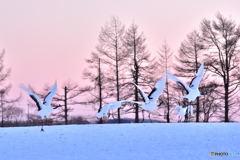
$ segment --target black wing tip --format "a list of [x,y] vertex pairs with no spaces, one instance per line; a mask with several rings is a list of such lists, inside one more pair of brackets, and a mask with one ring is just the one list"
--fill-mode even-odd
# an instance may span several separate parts
[[148,97],[149,99],[153,99],[151,96],[157,89],[155,86],[149,94]]
[[50,90],[47,95],[44,97],[43,104],[46,104],[46,99],[48,96],[49,94],[50,96],[51,92]]
[[188,88],[185,88],[184,84],[179,81],[177,81],[178,85],[179,83],[187,93],[188,95],[189,91],[186,89]]
[[39,112],[41,109],[41,107],[37,99],[32,95],[29,96],[35,101],[33,102],[35,102]]
[[56,109],[63,106],[59,104],[60,105],[58,105],[54,107],[52,108],[54,109]]

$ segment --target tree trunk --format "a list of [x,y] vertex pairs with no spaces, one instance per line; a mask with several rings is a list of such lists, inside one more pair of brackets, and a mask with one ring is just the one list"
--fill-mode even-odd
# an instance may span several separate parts
[[[121,100],[120,99],[119,83],[119,72],[118,57],[118,45],[116,41],[116,48],[115,52],[116,56],[115,54],[116,58],[115,60],[116,66],[116,81],[117,95],[117,101]],[[120,108],[118,108],[118,123],[121,123],[120,110]]]
[[[135,104],[135,123],[139,123],[139,105],[137,104]],[[138,90],[136,86],[135,88],[135,101],[139,101],[138,92]],[[138,77],[135,82],[136,84],[137,86],[138,84]]]
[[[199,121],[200,112],[199,114],[200,111],[200,106],[199,97],[197,97],[196,110],[196,122],[200,122]],[[194,46],[195,52],[195,68],[197,74],[198,71],[198,56],[196,47],[196,43]]]
[[200,106],[199,97],[197,97],[196,110],[196,122],[199,122],[200,110]]
[[2,117],[1,122],[1,127],[4,127],[4,114],[3,101],[3,94],[1,92],[1,109],[2,115],[1,119]]
[[[134,41],[133,41],[134,43],[133,48],[134,46],[133,50],[134,48],[134,65],[135,73],[134,77],[135,81],[135,84],[138,85],[139,75],[139,69],[137,59],[137,55],[136,44],[135,33],[134,35]],[[135,104],[135,123],[139,123],[139,105],[137,104]],[[136,86],[135,88],[135,101],[139,101],[138,93],[138,89]]]
[[65,123],[67,126],[68,122],[68,114],[67,101],[67,88],[65,85],[64,92],[64,115]]
[[167,97],[167,123],[170,123],[170,103],[169,92],[168,79],[166,83]]
[[229,122],[229,108],[228,104],[229,100],[228,87],[227,83],[225,89],[225,122]]
[[[99,113],[102,107],[102,87],[101,72],[101,61],[99,57],[99,61],[98,64],[99,62],[98,67],[98,80],[99,94],[99,107],[98,111]],[[101,118],[100,117],[99,123],[103,124],[101,123],[103,123],[103,119]]]

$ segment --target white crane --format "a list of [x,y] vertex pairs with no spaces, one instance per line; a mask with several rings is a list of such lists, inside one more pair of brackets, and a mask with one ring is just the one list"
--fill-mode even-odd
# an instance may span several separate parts
[[96,116],[98,117],[96,118],[101,118],[108,115],[108,113],[111,109],[113,111],[118,109],[119,108],[124,104],[122,103],[132,103],[143,104],[143,102],[140,102],[128,100],[122,100],[120,101],[116,101],[105,105],[101,108],[100,112],[98,112]]
[[111,110],[115,110],[122,106],[123,103],[132,103],[139,104],[141,105],[139,106],[145,110],[150,111],[158,108],[157,101],[159,97],[163,91],[165,86],[165,79],[160,79],[155,85],[154,89],[151,92],[148,96],[134,83],[133,84],[137,87],[140,92],[139,92],[143,99],[143,102],[127,100],[116,101],[105,105],[102,107],[99,113],[97,113],[97,117],[100,118],[107,116],[108,112]]
[[41,131],[45,131],[43,130],[44,120],[45,119],[52,113],[53,109],[55,109],[59,107],[60,106],[54,107],[51,106],[52,100],[54,96],[56,93],[57,88],[57,84],[55,83],[51,88],[47,95],[45,97],[43,101],[41,101],[41,100],[38,95],[37,95],[30,90],[24,86],[22,85],[19,87],[21,88],[25,91],[26,91],[36,104],[38,110],[38,114],[41,116],[42,120],[42,126]]
[[200,82],[203,77],[205,72],[204,65],[205,64],[201,64],[200,68],[199,68],[197,73],[195,77],[194,77],[190,83],[190,85],[188,86],[176,77],[169,73],[167,74],[168,78],[179,84],[184,88],[187,93],[187,95],[183,96],[183,98],[187,98],[190,101],[194,101],[197,97],[201,95],[199,90],[199,86]]
[[147,111],[151,111],[158,108],[157,101],[159,97],[163,92],[165,87],[165,84],[166,82],[164,78],[163,78],[159,80],[158,80],[155,85],[155,86],[147,97],[146,93],[141,90],[141,88],[134,83],[133,84],[138,88],[139,92],[143,99],[144,103],[140,107]]

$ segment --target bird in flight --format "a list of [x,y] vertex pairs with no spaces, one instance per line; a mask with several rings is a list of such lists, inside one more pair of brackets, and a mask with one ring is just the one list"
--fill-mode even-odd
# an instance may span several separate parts
[[182,97],[185,98],[189,100],[189,101],[193,101],[199,96],[201,96],[199,89],[200,82],[203,77],[205,72],[204,65],[205,64],[201,64],[201,65],[198,70],[196,75],[191,81],[189,86],[184,83],[176,77],[173,75],[169,73],[167,73],[167,77],[177,83],[182,86],[182,87],[186,92],[188,94]]
[[138,88],[139,92],[142,97],[144,102],[140,107],[147,111],[151,111],[158,108],[157,101],[159,97],[163,92],[165,87],[165,84],[166,82],[164,78],[163,78],[159,80],[158,80],[155,85],[155,86],[152,90],[148,96],[147,95],[146,93],[142,91],[142,90],[139,86],[134,83],[133,84]]
[[115,110],[116,110],[121,107],[124,103],[133,103],[142,104],[142,102],[133,101],[129,100],[123,100],[119,101],[116,101],[105,105],[101,108],[100,112],[98,112],[96,116],[98,117],[96,118],[101,118],[107,116],[110,110],[114,111]]
[[21,88],[29,94],[29,95],[36,104],[37,109],[38,111],[38,115],[40,115],[42,120],[42,126],[41,131],[44,131],[43,127],[44,123],[44,119],[45,119],[52,113],[53,109],[55,109],[59,107],[60,106],[54,107],[51,106],[52,100],[54,96],[56,93],[57,88],[57,84],[55,83],[51,88],[50,90],[43,100],[43,101],[40,99],[38,95],[34,93],[29,89],[22,85],[19,87]]
[[134,83],[131,84],[133,84],[138,88],[139,92],[143,99],[143,102],[137,101],[125,100],[117,101],[104,105],[101,109],[99,113],[97,113],[97,117],[100,118],[107,116],[108,112],[111,110],[115,110],[122,106],[123,103],[130,103],[139,104],[141,108],[142,108],[145,110],[150,111],[158,108],[157,101],[159,97],[162,93],[164,89],[165,85],[165,79],[160,79],[155,85],[154,89],[151,92],[148,96],[141,90],[139,86]]

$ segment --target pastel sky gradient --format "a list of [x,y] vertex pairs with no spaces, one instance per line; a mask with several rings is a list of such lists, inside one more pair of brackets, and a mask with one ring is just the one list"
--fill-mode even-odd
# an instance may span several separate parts
[[128,26],[133,22],[137,24],[146,36],[148,48],[152,53],[156,53],[164,40],[167,40],[175,54],[181,42],[185,39],[187,34],[195,29],[198,29],[200,23],[203,18],[213,18],[218,11],[226,16],[231,17],[239,23],[240,15],[240,1],[238,0],[143,0],[38,0],[0,0],[0,49],[5,48],[6,52],[5,60],[5,64],[12,69],[11,81],[13,85],[13,90],[20,92],[18,85],[22,83],[26,84],[30,84],[37,88],[40,88],[47,83],[51,84],[56,80],[61,83],[67,80],[72,80],[76,82],[81,82],[82,71],[85,66],[85,60],[94,49],[97,44],[97,40],[100,29],[112,16],[118,16],[122,22]]

